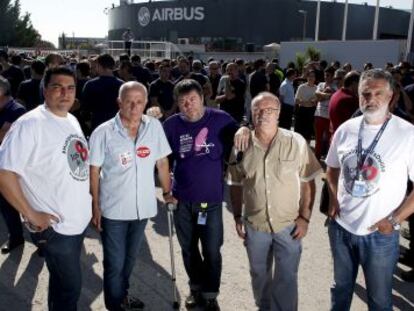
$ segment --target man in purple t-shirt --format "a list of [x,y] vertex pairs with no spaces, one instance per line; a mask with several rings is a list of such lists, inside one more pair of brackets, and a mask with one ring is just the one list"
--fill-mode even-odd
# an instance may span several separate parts
[[[174,93],[180,112],[167,119],[164,123],[166,135],[172,150],[172,156],[174,163],[174,172],[173,195],[179,202],[174,216],[177,235],[181,247],[185,268],[189,278],[191,292],[185,303],[190,308],[202,303],[205,304],[205,310],[220,310],[216,299],[219,291],[222,262],[220,250],[223,243],[223,228],[222,213],[223,191],[223,160],[230,151],[234,134],[238,127],[236,121],[227,113],[214,109],[205,107],[203,103],[203,90],[199,83],[190,79],[184,79],[175,86]],[[200,240],[202,248],[202,256],[198,246]]]

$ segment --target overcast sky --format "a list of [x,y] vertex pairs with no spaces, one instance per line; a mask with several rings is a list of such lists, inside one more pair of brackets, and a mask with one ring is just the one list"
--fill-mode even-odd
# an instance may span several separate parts
[[[21,0],[22,12],[29,12],[34,26],[40,33],[43,39],[52,42],[57,45],[59,35],[63,32],[69,36],[74,35],[78,37],[106,37],[108,29],[108,22],[107,15],[104,14],[104,9],[111,6],[112,3],[119,4],[119,0]],[[407,9],[411,9],[412,0],[380,0],[381,6],[387,6],[391,5],[395,8]],[[372,5],[376,5],[376,0],[349,0],[350,3],[360,3],[367,2]],[[133,2],[146,2],[136,0]],[[339,0],[336,2],[344,2],[344,0]]]

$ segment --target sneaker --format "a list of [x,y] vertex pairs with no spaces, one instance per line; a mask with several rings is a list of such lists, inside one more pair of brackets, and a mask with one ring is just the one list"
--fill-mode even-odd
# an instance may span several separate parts
[[139,299],[135,297],[129,296],[127,296],[124,301],[120,306],[126,310],[143,310],[145,306],[145,304]]
[[213,298],[214,299],[207,299],[205,305],[204,310],[207,311],[220,311],[220,308],[218,304],[217,299]]
[[197,306],[201,301],[201,294],[199,291],[191,290],[190,295],[186,297],[185,302],[185,306],[188,308],[193,308]]

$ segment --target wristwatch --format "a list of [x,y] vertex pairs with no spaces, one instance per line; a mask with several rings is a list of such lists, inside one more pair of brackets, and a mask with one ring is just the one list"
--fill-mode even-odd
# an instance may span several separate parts
[[399,230],[400,228],[400,224],[398,222],[395,218],[393,214],[391,214],[387,219],[392,225],[395,230]]

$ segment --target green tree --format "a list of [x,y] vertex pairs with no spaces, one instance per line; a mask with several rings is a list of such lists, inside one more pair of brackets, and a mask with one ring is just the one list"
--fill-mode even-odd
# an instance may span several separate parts
[[11,0],[0,0],[0,46],[34,47],[37,41],[41,40],[41,36],[31,23],[30,14],[26,13],[21,17],[21,9],[20,0],[15,0],[12,4]]

